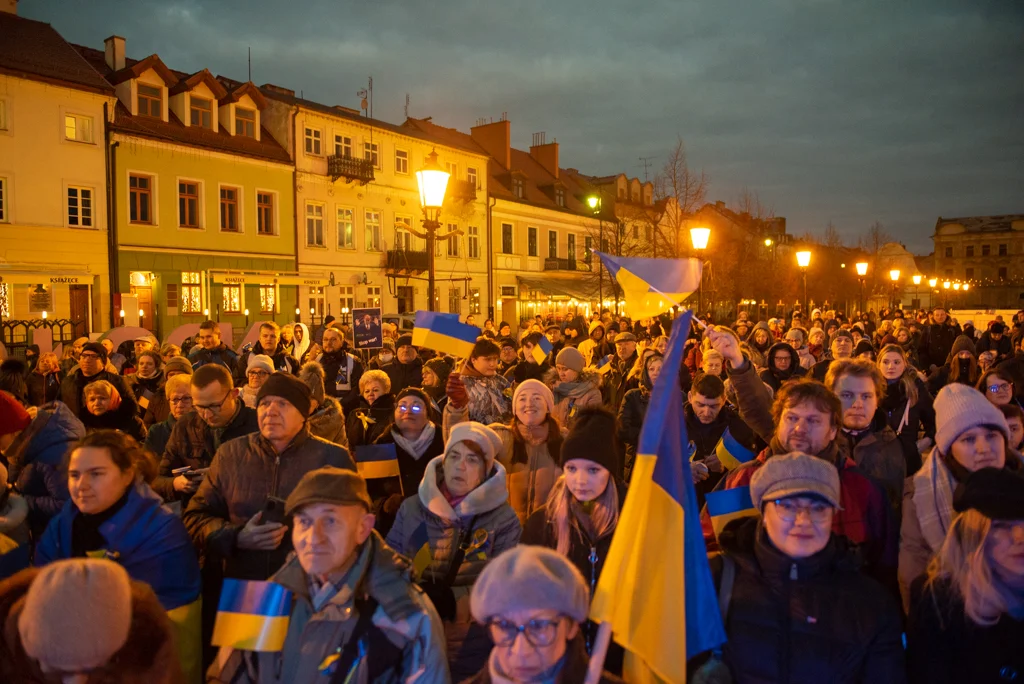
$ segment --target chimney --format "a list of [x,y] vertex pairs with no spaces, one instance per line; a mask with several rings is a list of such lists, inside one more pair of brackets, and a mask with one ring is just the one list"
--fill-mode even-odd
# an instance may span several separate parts
[[8,13],[13,15],[17,15],[17,0],[0,0],[0,12],[4,13]]
[[511,169],[510,123],[506,118],[496,122],[477,126],[471,128],[471,138],[479,145],[505,169]]
[[280,94],[291,97],[295,97],[295,91],[284,87],[268,83],[261,86],[260,85],[260,89],[265,89]]
[[125,49],[126,42],[125,38],[116,35],[106,38],[104,42],[105,48],[105,61],[108,67],[113,71],[118,71],[124,68],[126,64]]
[[536,161],[556,179],[559,177],[559,147],[557,141],[550,143],[544,143],[545,138],[543,134],[534,134],[535,144],[530,147],[530,156]]

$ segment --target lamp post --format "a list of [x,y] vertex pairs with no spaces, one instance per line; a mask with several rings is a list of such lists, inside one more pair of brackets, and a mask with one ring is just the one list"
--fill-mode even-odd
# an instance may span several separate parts
[[868,262],[857,262],[855,265],[856,272],[858,276],[860,288],[859,313],[863,314],[865,309],[864,300],[864,290],[865,278],[868,268]]
[[808,308],[807,289],[807,269],[809,266],[811,259],[811,251],[803,250],[796,252],[796,257],[798,265],[801,268],[803,281],[803,308],[805,312]]
[[703,260],[702,255],[708,245],[711,229],[706,227],[695,227],[690,229],[690,234],[692,246],[702,260],[701,277],[698,288],[698,300],[697,313],[700,317],[702,306],[702,292],[704,275]]
[[897,304],[897,294],[898,282],[901,273],[899,269],[891,269],[889,274],[893,284],[892,287],[892,292],[891,305],[893,309],[899,308]]
[[350,311],[349,307],[343,306],[341,310],[342,316],[342,323],[347,325],[349,321],[348,319]]
[[140,327],[144,327],[144,314],[145,314],[144,310],[140,308],[138,312],[139,318],[139,325]]
[[296,307],[295,312],[295,322],[298,323],[301,321],[301,309],[298,307]]
[[120,309],[119,311],[119,315],[122,328],[124,325],[125,327],[125,313],[124,309]]
[[248,328],[249,322],[249,318],[250,312],[248,308],[244,309],[244,314],[246,322],[246,328]]
[[422,233],[412,229],[410,230],[419,237],[425,239],[428,253],[428,286],[427,291],[429,311],[435,311],[435,243],[437,239],[447,239],[462,232],[454,230],[440,236],[437,233],[440,228],[440,216],[450,175],[438,162],[436,151],[432,150],[423,168],[415,173],[420,195],[420,201],[424,216]]
[[[924,277],[918,273],[911,277],[915,287],[915,301],[917,299],[916,308],[920,308],[920,292],[919,294],[920,285]],[[916,305],[912,304],[912,308]]]
[[[603,236],[603,220],[601,216],[601,208],[602,204],[600,195],[589,195],[586,199],[587,205],[593,214],[598,217],[599,223],[599,241],[598,246],[600,251],[604,249]],[[598,263],[599,281],[599,301],[603,301],[603,264]]]

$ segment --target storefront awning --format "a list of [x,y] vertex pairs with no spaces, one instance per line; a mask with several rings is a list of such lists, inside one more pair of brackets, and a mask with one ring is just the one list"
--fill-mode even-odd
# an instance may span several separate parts
[[[565,297],[586,302],[598,300],[598,289],[595,282],[593,289],[588,282],[577,280],[567,280],[551,278],[537,278],[517,277],[521,293],[524,288],[530,291],[535,291],[542,294],[544,298],[551,296]],[[527,299],[525,296],[519,299]]]
[[24,285],[46,284],[53,285],[93,285],[94,275],[86,272],[57,272],[53,273],[0,270],[0,283]]

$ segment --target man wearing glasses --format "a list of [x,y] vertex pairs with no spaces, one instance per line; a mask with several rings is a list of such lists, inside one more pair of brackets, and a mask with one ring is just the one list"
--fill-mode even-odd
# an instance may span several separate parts
[[108,360],[106,347],[98,342],[87,342],[83,346],[78,358],[78,365],[70,371],[62,382],[60,399],[80,419],[87,414],[83,394],[85,386],[96,381],[105,380],[111,383],[120,396],[122,406],[128,404],[133,409],[131,413],[125,408],[125,414],[134,415],[137,411],[137,404],[133,393],[129,390],[121,377],[104,369]]
[[[192,411],[184,414],[174,425],[161,459],[160,474],[153,483],[153,488],[168,502],[180,500],[185,504],[198,487],[203,478],[195,472],[209,467],[219,446],[226,441],[258,431],[256,410],[243,406],[228,370],[222,365],[206,364],[197,369],[191,377],[190,398]],[[192,468],[189,472],[174,472],[186,467]]]

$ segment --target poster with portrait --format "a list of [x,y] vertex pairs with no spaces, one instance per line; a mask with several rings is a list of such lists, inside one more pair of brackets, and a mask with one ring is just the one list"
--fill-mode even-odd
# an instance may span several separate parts
[[382,347],[382,329],[381,308],[359,308],[353,309],[353,321],[354,341],[356,349],[378,349]]

